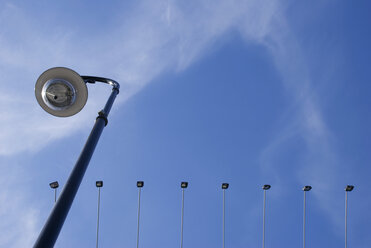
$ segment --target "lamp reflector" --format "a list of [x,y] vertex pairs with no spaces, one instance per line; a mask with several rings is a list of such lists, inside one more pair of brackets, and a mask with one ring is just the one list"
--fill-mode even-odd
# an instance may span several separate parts
[[47,112],[55,116],[62,117],[66,117],[71,116],[79,112],[85,105],[88,97],[88,93],[86,85],[84,81],[80,75],[74,71],[70,69],[62,67],[55,67],[48,70],[41,74],[36,83],[35,88],[35,96],[40,106]]

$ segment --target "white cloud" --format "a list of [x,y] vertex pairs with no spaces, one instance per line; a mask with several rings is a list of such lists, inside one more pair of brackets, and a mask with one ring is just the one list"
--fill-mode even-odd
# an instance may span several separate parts
[[[90,72],[117,79],[122,85],[123,90],[117,101],[122,103],[159,75],[168,71],[180,71],[185,69],[207,53],[229,32],[238,31],[249,42],[254,42],[266,47],[271,53],[286,88],[292,95],[297,105],[290,122],[262,154],[263,167],[269,167],[280,146],[293,136],[302,136],[309,148],[308,153],[317,157],[307,162],[312,164],[312,173],[302,170],[297,176],[321,183],[325,179],[318,177],[324,173],[317,173],[326,162],[330,174],[334,171],[331,165],[335,162],[328,139],[330,135],[321,116],[321,112],[311,87],[310,78],[302,51],[284,18],[281,1],[248,0],[244,1],[202,0],[195,3],[168,0],[152,2],[140,1],[134,8],[122,15],[121,10],[113,14],[121,25],[105,30],[97,28],[98,35],[87,33],[77,28],[71,30],[60,27],[53,33],[46,32],[39,28],[33,16],[26,14],[16,5],[6,4],[0,13],[0,23],[4,23],[0,35],[0,72],[1,76],[0,91],[8,93],[0,95],[0,114],[2,118],[0,129],[8,131],[0,133],[0,156],[10,156],[25,151],[38,151],[54,140],[64,138],[66,133],[72,134],[85,126],[104,101],[104,96],[99,97],[95,95],[95,104],[91,101],[82,113],[70,119],[59,119],[48,116],[37,106],[32,92],[34,81],[39,73],[51,66],[65,66],[72,67],[83,74]],[[332,204],[326,195],[317,195],[323,204],[323,208],[330,212]],[[34,216],[31,210],[26,217],[31,230],[34,225]],[[19,207],[22,203],[22,199],[13,204]],[[14,219],[14,215],[7,215],[9,219]],[[4,237],[0,237],[0,242],[4,242]],[[328,184],[332,181],[325,180]]]

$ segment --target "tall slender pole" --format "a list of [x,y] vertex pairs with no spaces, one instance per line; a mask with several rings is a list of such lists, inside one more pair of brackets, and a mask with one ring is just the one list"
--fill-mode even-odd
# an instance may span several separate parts
[[184,188],[182,188],[182,201],[181,216],[181,246],[179,247],[183,248],[183,233],[184,217]]
[[345,191],[345,248],[347,248],[347,216],[348,200],[348,191]]
[[347,185],[345,189],[345,248],[347,248],[347,218],[348,202],[348,192],[351,192],[354,188],[354,186],[352,185]]
[[308,186],[304,186],[302,190],[303,190],[304,194],[303,205],[303,248],[305,248],[306,244],[306,192],[311,190],[312,188],[311,186],[307,185]]
[[58,181],[53,181],[55,182],[52,182],[49,184],[52,189],[54,189],[54,201],[56,204],[57,194],[57,189],[59,186],[59,185]]
[[141,198],[141,189],[144,185],[144,182],[142,181],[137,181],[138,193],[138,208],[137,229],[137,246],[135,247],[139,248],[139,239],[140,223],[140,214]]
[[99,115],[96,119],[94,126],[82,151],[57,201],[34,246],[34,248],[52,248],[56,241],[64,223],[82,180],[98,142],[101,134],[108,121],[107,118],[116,97],[119,92],[119,87],[117,83],[113,89],[109,98],[103,110],[99,112]]
[[188,186],[188,182],[181,182],[182,195],[182,199],[181,214],[181,234],[180,247],[183,248],[183,238],[184,222],[184,196],[185,188],[189,187]]
[[303,210],[303,248],[305,248],[305,229],[306,213],[306,191],[304,191],[304,195]]
[[138,212],[137,227],[137,246],[135,247],[139,248],[139,238],[140,222],[140,206],[141,200],[140,202],[141,196],[141,188],[138,188]]
[[264,193],[263,198],[263,234],[262,243],[262,247],[265,248],[265,220],[266,204],[266,191],[270,189],[271,187],[271,185],[266,184],[265,186],[264,184],[262,188]]
[[225,190],[228,189],[229,185],[228,183],[224,183],[222,184],[223,196],[223,248],[225,248]]
[[225,248],[225,189],[223,189],[223,248]]
[[263,209],[263,234],[262,243],[262,247],[265,248],[265,217],[266,201],[266,190],[264,190]]
[[97,226],[96,241],[96,248],[98,248],[98,244],[99,230],[99,225],[100,209],[100,187],[98,187],[98,201],[97,216]]

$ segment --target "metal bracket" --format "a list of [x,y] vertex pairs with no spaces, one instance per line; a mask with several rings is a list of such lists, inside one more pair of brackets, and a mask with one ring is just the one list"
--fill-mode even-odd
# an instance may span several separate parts
[[98,111],[98,118],[97,116],[96,120],[101,119],[103,119],[105,122],[105,126],[107,126],[108,122],[107,115],[102,109],[99,113]]

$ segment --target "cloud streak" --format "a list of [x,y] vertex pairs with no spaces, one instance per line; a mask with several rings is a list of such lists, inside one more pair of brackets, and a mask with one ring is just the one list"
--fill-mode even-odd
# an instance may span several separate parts
[[[284,17],[283,1],[272,1],[250,0],[242,1],[202,0],[195,3],[185,3],[168,0],[155,3],[140,1],[122,16],[122,11],[112,14],[120,24],[105,31],[104,26],[97,30],[98,35],[87,33],[77,28],[70,30],[62,25],[53,33],[37,28],[39,23],[32,21],[34,17],[24,13],[21,8],[13,4],[5,4],[0,13],[0,22],[5,23],[0,34],[0,72],[2,76],[0,91],[9,93],[0,95],[0,113],[3,117],[0,128],[8,131],[0,133],[0,156],[10,157],[24,151],[33,152],[39,151],[49,143],[66,137],[66,133],[73,134],[83,129],[104,101],[105,97],[93,93],[95,101],[89,101],[87,107],[78,115],[67,120],[50,117],[38,107],[32,93],[35,75],[52,66],[68,66],[83,74],[95,73],[99,75],[115,78],[122,84],[122,90],[118,103],[123,103],[162,73],[183,71],[207,54],[230,32],[239,32],[247,42],[257,43],[267,48],[270,52],[278,70],[282,76],[284,86],[291,94],[296,104],[293,117],[285,120],[290,123],[267,147],[262,153],[262,168],[271,168],[274,158],[282,145],[292,137],[302,136],[308,147],[308,156],[317,157],[304,162],[311,165],[311,172],[304,169],[297,171],[297,177],[318,183],[323,182],[332,183],[320,176],[335,172],[333,165],[336,161],[329,140],[330,134],[321,116],[321,111],[311,86],[310,77],[302,52]],[[327,192],[316,194],[324,209],[331,214],[333,206]],[[32,238],[37,214],[31,210],[24,216]],[[0,244],[16,240],[12,235],[8,240],[4,234],[0,239]],[[17,247],[28,247],[31,241],[26,237]],[[2,200],[7,201],[10,195],[14,194],[14,189],[2,190],[7,198]],[[20,210],[23,199],[13,202]],[[328,169],[327,173],[319,173],[325,163]],[[15,220],[15,216],[7,215],[8,219]],[[336,212],[332,218],[336,223]],[[13,85],[9,82],[19,82]],[[45,29],[51,30],[52,26]]]

